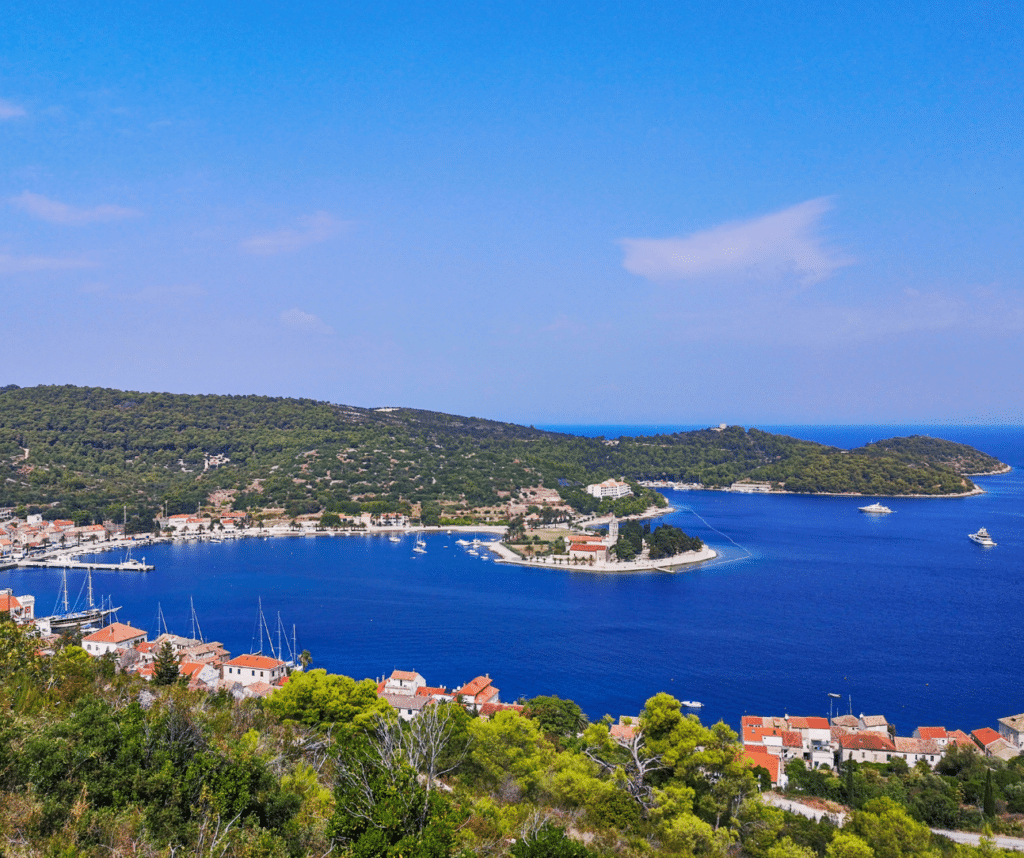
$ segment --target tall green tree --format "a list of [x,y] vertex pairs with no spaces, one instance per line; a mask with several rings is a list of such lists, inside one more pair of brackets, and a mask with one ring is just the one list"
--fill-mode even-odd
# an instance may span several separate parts
[[153,680],[155,685],[162,686],[172,685],[178,681],[180,675],[179,668],[179,661],[173,647],[169,641],[164,641],[158,650],[154,663],[154,669]]

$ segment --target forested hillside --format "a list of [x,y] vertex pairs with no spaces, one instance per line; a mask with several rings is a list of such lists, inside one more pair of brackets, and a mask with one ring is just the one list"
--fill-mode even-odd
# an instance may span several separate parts
[[[497,507],[525,486],[581,485],[610,477],[682,480],[722,487],[740,479],[768,480],[789,491],[891,494],[949,494],[972,490],[973,484],[961,474],[1000,470],[1000,462],[967,446],[921,438],[895,439],[848,452],[806,441],[738,427],[616,440],[581,438],[501,422],[408,409],[367,409],[310,400],[247,396],[199,396],[51,386],[24,388],[0,387],[0,506],[39,505],[47,516],[86,521],[120,517],[121,505],[128,505],[130,530],[150,529],[154,515],[165,506],[169,514],[194,511],[216,490],[233,490],[235,508],[281,508],[288,514],[398,510],[426,502],[457,516]],[[565,494],[576,504],[581,492]]]
[[117,674],[112,656],[96,659],[67,641],[50,657],[8,620],[0,620],[0,855],[16,858],[102,858],[202,856],[221,858],[300,858],[304,856],[586,858],[599,856],[705,858],[993,858],[997,849],[960,847],[930,834],[926,825],[952,821],[1017,833],[1020,824],[1004,811],[1016,809],[1024,785],[1019,768],[963,751],[949,752],[937,775],[922,767],[852,765],[842,777],[789,764],[797,789],[849,802],[856,809],[843,831],[765,806],[758,797],[767,773],[743,760],[737,735],[725,724],[703,725],[668,694],[654,694],[633,724],[610,731],[608,719],[592,724],[572,701],[543,696],[484,720],[452,703],[429,706],[411,723],[402,723],[371,682],[315,671],[297,674],[266,700],[194,691],[156,677],[150,686],[135,675]]

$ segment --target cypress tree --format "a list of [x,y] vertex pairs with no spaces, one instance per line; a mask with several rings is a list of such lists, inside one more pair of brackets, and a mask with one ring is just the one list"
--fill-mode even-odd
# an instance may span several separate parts
[[987,769],[983,798],[983,813],[988,818],[993,818],[996,812],[996,808],[993,784],[992,779],[992,769]]

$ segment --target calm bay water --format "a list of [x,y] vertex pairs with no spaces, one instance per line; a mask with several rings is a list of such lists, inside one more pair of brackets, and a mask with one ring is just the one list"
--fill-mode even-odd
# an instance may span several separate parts
[[[355,676],[380,676],[396,668],[418,670],[431,683],[453,686],[488,671],[506,699],[552,693],[575,700],[593,717],[634,713],[658,690],[705,702],[702,721],[724,720],[736,727],[742,714],[829,714],[829,692],[841,694],[843,710],[886,714],[906,735],[923,723],[970,730],[1024,710],[1019,661],[1024,650],[1024,533],[1024,432],[1016,428],[942,427],[789,427],[769,429],[846,448],[897,434],[924,433],[972,444],[1015,466],[1011,474],[977,479],[988,494],[964,499],[898,499],[888,502],[896,514],[878,517],[858,513],[859,499],[792,496],[763,497],[715,492],[665,492],[676,510],[662,519],[702,538],[720,551],[720,559],[683,573],[605,576],[499,565],[468,555],[454,543],[460,535],[428,534],[426,555],[413,555],[411,535],[395,545],[383,537],[293,538],[147,547],[146,558],[158,567],[152,573],[96,573],[95,588],[123,606],[119,618],[155,631],[158,602],[172,631],[189,634],[189,597],[193,598],[206,637],[221,640],[235,654],[254,648],[258,596],[272,625],[279,613],[320,667]],[[59,587],[59,574],[44,569],[3,573],[3,585],[37,595],[37,612],[50,612]],[[650,431],[649,427],[572,427],[579,434],[615,436]],[[985,525],[999,545],[985,550],[966,537]],[[71,572],[72,591],[82,577]]]

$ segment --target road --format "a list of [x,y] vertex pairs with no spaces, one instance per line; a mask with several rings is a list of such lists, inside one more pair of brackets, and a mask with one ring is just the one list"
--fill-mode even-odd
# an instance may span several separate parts
[[[829,813],[825,811],[779,795],[775,793],[763,793],[762,797],[766,803],[784,810],[818,821],[827,816],[841,827],[849,815],[844,812]],[[974,846],[980,846],[982,835],[972,832],[956,831],[931,828],[931,832],[949,839],[956,843]],[[991,838],[997,848],[1024,852],[1024,839],[994,835]]]

